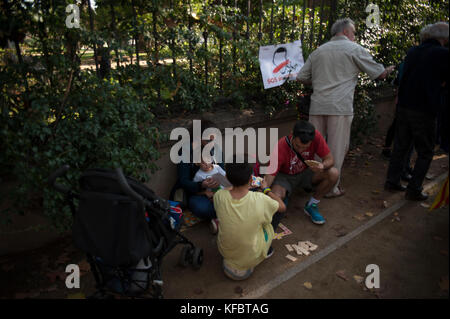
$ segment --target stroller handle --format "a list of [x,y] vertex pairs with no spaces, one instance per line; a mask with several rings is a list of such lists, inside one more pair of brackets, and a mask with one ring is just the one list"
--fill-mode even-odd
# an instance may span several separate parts
[[56,179],[59,177],[63,176],[70,168],[71,167],[67,164],[62,166],[52,173],[48,179],[48,184],[52,187],[53,187],[58,191],[65,194],[69,193],[70,189],[66,186],[56,183]]
[[124,174],[123,173],[122,168],[116,168],[115,170],[117,177],[119,183],[122,189],[122,191],[128,195],[136,200],[141,206],[143,210],[144,208],[144,200],[142,196],[137,193],[131,188],[126,179]]

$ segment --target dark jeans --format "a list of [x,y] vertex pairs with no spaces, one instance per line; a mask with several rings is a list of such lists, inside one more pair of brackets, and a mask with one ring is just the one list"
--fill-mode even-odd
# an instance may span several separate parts
[[189,207],[192,213],[197,217],[202,219],[209,220],[217,218],[213,203],[206,196],[202,195],[193,195],[189,197]]
[[435,117],[424,113],[399,107],[397,110],[397,119],[393,152],[390,161],[387,176],[387,182],[394,184],[399,184],[402,173],[412,142],[418,155],[412,174],[412,178],[408,185],[408,190],[413,191],[421,191],[423,182],[432,160],[435,138],[435,125],[436,127]]

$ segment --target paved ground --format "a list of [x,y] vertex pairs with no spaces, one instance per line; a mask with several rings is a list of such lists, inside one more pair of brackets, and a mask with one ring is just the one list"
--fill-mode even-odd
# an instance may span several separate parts
[[[282,221],[293,233],[273,242],[275,254],[257,267],[252,277],[242,282],[234,282],[225,277],[221,268],[221,259],[216,247],[216,237],[209,233],[207,223],[201,223],[182,232],[193,242],[204,249],[205,259],[201,269],[183,268],[177,264],[181,246],[176,247],[163,261],[164,296],[168,298],[302,298],[448,298],[448,208],[429,212],[418,203],[404,202],[402,194],[394,194],[383,191],[387,162],[379,155],[381,139],[372,138],[362,147],[349,154],[344,169],[343,185],[347,192],[345,196],[334,199],[324,199],[319,206],[327,221],[323,226],[313,225],[301,209],[310,195],[301,191],[294,193],[289,205],[287,216]],[[0,257],[0,297],[13,298],[66,298],[70,296],[88,296],[94,291],[94,280],[82,253],[72,246],[70,236],[48,246],[17,255]],[[295,263],[284,258],[287,253],[284,245],[308,239],[320,247],[309,256],[299,256]],[[365,278],[365,267],[369,264],[379,265],[381,288],[374,291],[365,290],[363,283],[358,284],[352,276],[357,275]],[[67,289],[64,284],[66,276],[65,266],[72,263],[79,264],[82,273],[80,289]],[[448,172],[448,157],[436,156],[429,173],[435,177]],[[385,215],[387,208],[389,215],[355,237],[353,232]],[[311,283],[313,289],[307,289],[304,285],[305,281]],[[398,204],[405,204],[394,211]],[[337,243],[342,244],[333,251]],[[339,270],[341,277],[335,275]]]

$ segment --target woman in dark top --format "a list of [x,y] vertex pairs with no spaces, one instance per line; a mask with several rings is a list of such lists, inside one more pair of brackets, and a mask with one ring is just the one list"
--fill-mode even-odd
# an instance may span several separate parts
[[[177,182],[172,192],[173,195],[177,189],[183,189],[185,196],[185,203],[193,214],[199,218],[212,221],[212,230],[215,234],[217,230],[216,215],[212,201],[206,196],[196,194],[209,187],[213,189],[219,187],[219,184],[211,179],[204,180],[203,182],[194,182],[193,179],[196,173],[199,169],[199,166],[193,163],[193,128],[192,124],[189,130],[191,147],[190,148],[190,161],[186,163],[182,161],[177,166]],[[215,127],[211,121],[205,120],[201,120],[201,136],[206,129]],[[215,138],[212,134],[209,140],[202,140],[201,143],[204,146],[209,143]],[[211,151],[213,159],[215,154],[219,154],[216,145]],[[217,163],[223,168],[223,160],[215,159]]]

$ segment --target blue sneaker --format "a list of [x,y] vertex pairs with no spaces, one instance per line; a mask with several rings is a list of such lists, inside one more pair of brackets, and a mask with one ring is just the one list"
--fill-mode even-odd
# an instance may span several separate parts
[[304,212],[311,218],[312,222],[316,224],[321,225],[325,223],[325,219],[321,216],[318,210],[317,204],[312,204],[308,206],[307,207],[307,202],[304,208]]

